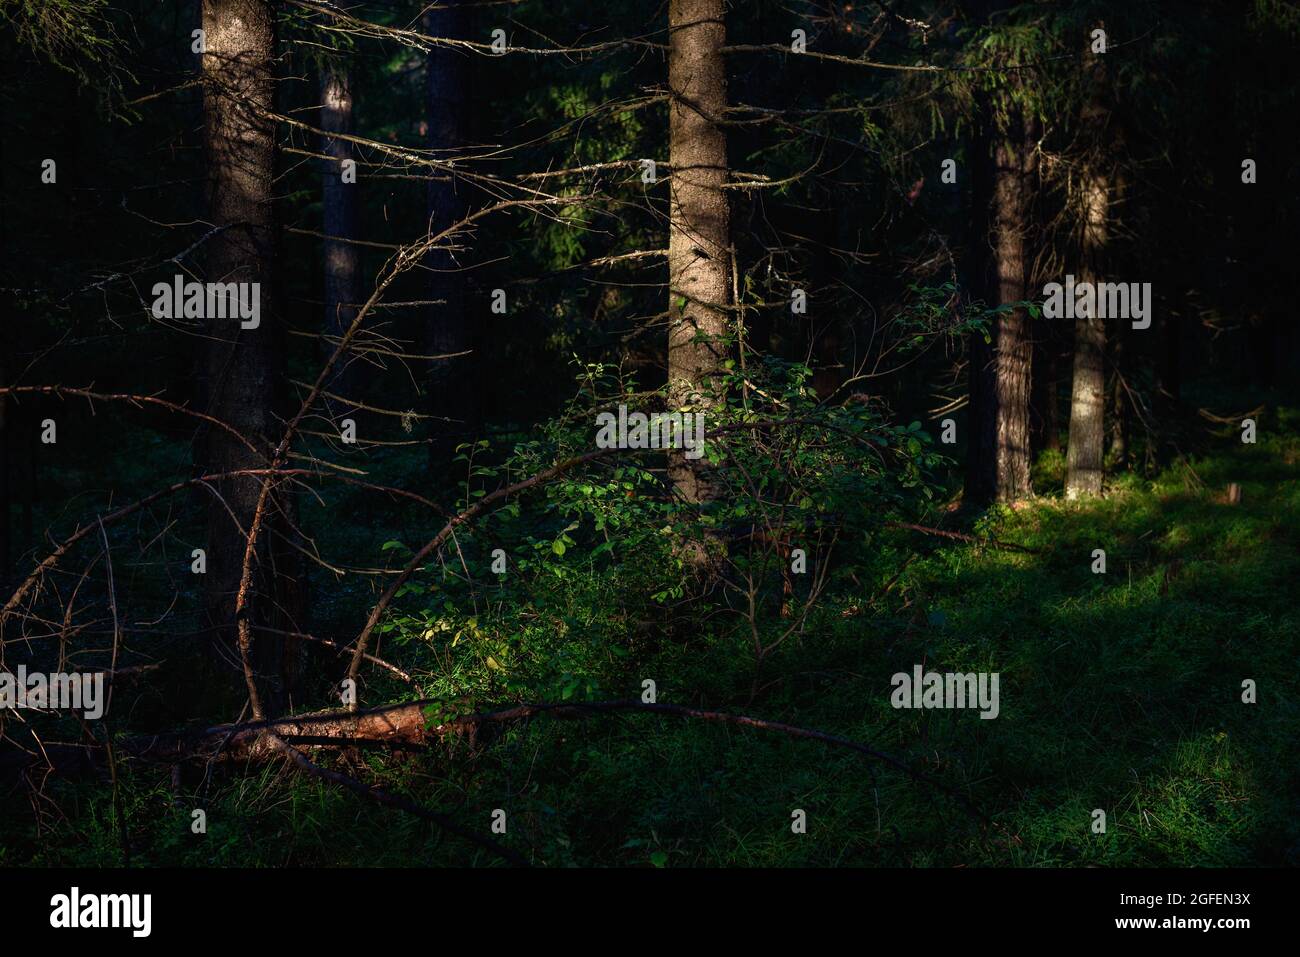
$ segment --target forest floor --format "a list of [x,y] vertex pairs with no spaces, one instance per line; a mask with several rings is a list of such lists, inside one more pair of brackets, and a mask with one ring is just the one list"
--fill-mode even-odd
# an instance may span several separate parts
[[[752,657],[732,633],[700,629],[695,640],[650,643],[632,665],[591,666],[583,696],[637,698],[642,674],[655,677],[660,701],[700,705],[826,731],[888,753],[961,794],[997,825],[989,826],[946,793],[848,750],[770,732],[652,714],[533,721],[476,752],[350,756],[341,765],[488,834],[494,809],[504,809],[509,828],[499,839],[540,865],[745,866],[1158,866],[1300,864],[1300,673],[1300,617],[1295,600],[1300,573],[1300,446],[1295,416],[1282,413],[1281,427],[1252,446],[1230,441],[1148,478],[1121,476],[1103,499],[1074,505],[1049,492],[1023,508],[997,510],[972,530],[1029,552],[901,534],[874,542],[829,589],[808,627],[767,660],[756,683]],[[276,766],[187,784],[190,793],[178,800],[165,774],[146,770],[124,777],[119,791],[136,864],[293,866],[492,863],[491,855],[418,820]],[[108,787],[48,780],[42,800],[11,789],[0,805],[0,864],[118,865],[122,854]],[[977,710],[897,710],[890,705],[891,675],[926,669],[1000,674],[999,717],[982,721]],[[207,810],[207,835],[190,831],[195,806]],[[1043,489],[1060,482],[1049,457],[1038,476]],[[1243,486],[1239,505],[1224,500],[1229,481]],[[807,833],[792,833],[794,811],[806,812]],[[1106,573],[1092,571],[1097,548],[1106,550]],[[1242,701],[1247,678],[1257,687],[1256,703]],[[1094,832],[1097,809],[1105,811],[1105,833]]]

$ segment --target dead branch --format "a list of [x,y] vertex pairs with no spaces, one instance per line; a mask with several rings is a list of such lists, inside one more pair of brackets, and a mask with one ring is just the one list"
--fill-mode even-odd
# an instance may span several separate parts
[[[310,741],[311,748],[348,747],[363,743],[393,747],[422,746],[463,738],[476,745],[485,727],[513,725],[543,716],[582,721],[594,716],[623,713],[650,713],[760,729],[845,748],[896,770],[915,781],[941,791],[984,824],[999,826],[955,788],[914,769],[897,757],[835,734],[750,716],[677,705],[624,700],[576,704],[566,703],[525,704],[464,716],[433,725],[426,716],[427,708],[443,706],[435,698],[350,712],[331,711],[274,720],[216,726],[194,734],[175,734],[128,738],[118,746],[118,754],[152,762],[173,763],[198,758],[237,763],[261,763],[282,754],[285,742]],[[74,767],[103,760],[86,746],[45,743],[42,756],[34,754],[10,755],[1,765],[19,763],[25,766],[47,762],[52,766]]]

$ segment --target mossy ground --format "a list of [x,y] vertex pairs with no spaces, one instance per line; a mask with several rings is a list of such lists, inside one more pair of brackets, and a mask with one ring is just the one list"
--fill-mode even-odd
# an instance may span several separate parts
[[[768,658],[756,682],[752,655],[731,630],[700,622],[666,640],[649,639],[631,622],[604,612],[608,582],[574,576],[532,599],[540,614],[510,637],[514,663],[560,660],[576,698],[637,698],[644,676],[656,679],[659,700],[747,713],[831,732],[886,751],[957,790],[998,824],[984,827],[948,796],[846,750],[766,732],[647,714],[535,721],[483,750],[392,758],[373,753],[351,757],[350,770],[487,832],[494,808],[507,811],[506,842],[542,865],[1210,866],[1300,864],[1300,676],[1300,618],[1294,601],[1300,574],[1300,441],[1284,413],[1279,428],[1253,446],[1231,441],[1146,479],[1126,474],[1099,500],[1073,505],[1050,493],[1023,507],[999,510],[979,520],[979,534],[1032,549],[1032,554],[894,533],[839,554],[843,566],[807,627]],[[124,777],[119,787],[136,865],[419,865],[492,861],[491,856],[423,822],[279,768],[189,781],[178,798],[163,773],[145,769]],[[122,853],[107,786],[50,781],[34,806],[20,789],[5,797],[0,864],[118,865]],[[982,721],[976,711],[898,711],[889,706],[890,676],[920,663],[931,669],[1000,672],[1000,716]],[[472,656],[429,666],[425,688],[476,689],[475,704],[484,703],[499,675],[478,676]],[[326,615],[369,599],[344,589],[316,595]],[[1228,505],[1220,495],[1229,481],[1242,483],[1243,501]],[[190,833],[194,807],[207,809],[207,834]],[[791,833],[792,810],[807,811],[807,834]],[[1257,683],[1258,703],[1241,701],[1245,678]],[[1106,811],[1106,833],[1092,833],[1093,809]],[[1106,551],[1106,574],[1091,571],[1096,548]],[[370,546],[383,529],[351,529]]]

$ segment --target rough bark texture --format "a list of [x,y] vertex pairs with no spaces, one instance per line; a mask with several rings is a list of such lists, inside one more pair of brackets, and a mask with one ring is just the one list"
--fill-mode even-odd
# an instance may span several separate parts
[[[276,292],[273,187],[276,151],[274,123],[266,118],[274,106],[275,15],[266,0],[202,0],[202,23],[207,44],[202,63],[204,83],[204,141],[209,183],[208,207],[211,224],[226,228],[207,243],[206,281],[260,284],[260,325],[245,330],[238,319],[209,318],[203,344],[208,413],[226,422],[263,448],[277,427],[277,384],[284,360]],[[220,482],[209,508],[205,609],[215,660],[237,669],[235,599],[242,571],[246,537],[259,495],[259,481],[249,478]],[[274,503],[278,513],[263,537],[257,556],[255,616],[297,630],[298,572],[283,543],[289,520],[282,500]],[[284,707],[293,672],[284,641],[259,640],[254,664],[273,707]],[[221,429],[209,429],[201,455],[208,470],[221,472],[269,465],[266,456],[252,452]]]
[[[723,0],[669,0],[670,180],[668,395],[671,409],[706,408],[709,400],[703,394],[725,358],[725,345],[718,340],[730,331],[731,278],[730,211],[724,184],[728,174],[726,134],[718,124],[726,107],[726,78],[722,50],[725,40]],[[678,453],[669,456],[669,474],[677,490],[687,501],[705,501],[715,496],[704,459],[691,462]]]
[[[1071,408],[1067,460],[1068,467],[1065,490],[1068,500],[1101,493],[1103,479],[1104,406],[1105,402],[1104,372],[1105,330],[1103,322],[1093,310],[1081,310],[1076,317]],[[1080,279],[1089,282],[1099,282],[1098,258],[1105,242],[1107,191],[1103,180],[1094,177],[1085,189],[1084,261],[1086,266]]]
[[[480,412],[473,354],[431,360],[427,380],[432,428],[431,462],[437,469],[448,462],[458,444],[469,440],[476,430]],[[467,53],[437,46],[426,55],[426,101],[429,147],[439,159],[451,159],[468,143],[466,102],[469,64]],[[458,244],[453,238],[428,254],[425,264],[429,271],[429,298],[434,301],[427,321],[425,345],[428,355],[448,355],[473,350],[473,336],[467,312],[463,266],[452,247]],[[468,183],[449,174],[440,174],[429,182],[427,197],[430,232],[436,234],[454,225],[469,213]],[[467,37],[469,14],[460,0],[444,0],[424,13],[422,30],[431,35],[453,38]]]
[[[1029,411],[1033,349],[1028,316],[1023,308],[1000,316],[996,354],[996,500],[1015,501],[1031,495],[1030,474],[1030,434]],[[1023,124],[1018,122],[998,144],[994,157],[994,241],[999,305],[1028,299],[1026,241],[1030,225],[1030,210],[1032,150]]]
[[[1064,366],[1063,357],[1067,340],[1058,323],[1041,319],[1033,323],[1034,361],[1032,370],[1031,425],[1031,459],[1046,450],[1059,451],[1061,447],[1060,385]],[[1040,277],[1033,275],[1032,265],[1027,280],[1027,298],[1034,299],[1039,297]],[[1041,136],[1041,124],[1035,124],[1030,136]],[[1037,174],[1037,159],[1032,171]],[[1038,243],[1031,243],[1031,249],[1036,247]],[[1038,225],[1039,221],[1036,217],[1033,222]]]
[[[330,158],[323,168],[323,231],[328,238],[324,240],[324,292],[325,310],[323,331],[326,337],[321,350],[326,357],[333,351],[334,343],[328,340],[342,335],[356,318],[360,300],[360,259],[358,246],[346,241],[358,238],[359,206],[358,182],[344,183],[343,162],[354,158],[352,143],[329,135],[323,137],[322,152]],[[321,129],[326,133],[353,134],[353,98],[349,71],[343,66],[327,65],[321,71]],[[345,357],[326,389],[333,394],[355,399],[354,391],[358,386],[358,364]],[[331,410],[340,414],[348,411],[346,404],[330,401]]]
[[[1105,328],[1097,309],[1076,311],[1072,393],[1067,456],[1066,499],[1073,499],[1101,494],[1104,475],[1105,382],[1104,377]],[[1090,163],[1082,187],[1081,281],[1100,282],[1107,240],[1111,182],[1099,163]],[[1083,118],[1084,135],[1094,147],[1101,145],[1105,127],[1105,109],[1097,98],[1088,107]]]
[[[214,763],[249,763],[279,758],[281,751],[268,736],[276,734],[309,750],[370,744],[389,747],[429,745],[450,735],[467,737],[472,745],[478,743],[478,725],[473,715],[431,727],[425,709],[434,702],[422,701],[386,706],[353,713],[332,711],[237,725],[221,725],[184,732],[172,732],[123,738],[116,746],[116,755],[153,762],[170,763],[197,759]],[[10,750],[0,754],[0,774],[43,766],[68,774],[107,771],[103,749],[54,742],[41,753]]]
[[[1032,495],[1030,483],[1030,400],[1033,345],[1028,316],[1023,309],[999,315],[990,328],[991,344],[973,335],[970,352],[970,430],[965,488],[966,500],[978,504],[993,501],[1014,501]],[[991,306],[1028,299],[1026,241],[1030,225],[1030,202],[1033,186],[1033,152],[1024,124],[1014,116],[1008,131],[995,133],[991,147],[982,136],[972,142],[976,163],[972,209],[974,220],[969,272],[973,294]]]

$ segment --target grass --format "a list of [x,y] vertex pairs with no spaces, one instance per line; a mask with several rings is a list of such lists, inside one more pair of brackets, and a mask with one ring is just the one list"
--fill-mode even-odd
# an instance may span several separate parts
[[[727,866],[1234,866],[1299,864],[1300,619],[1293,602],[1300,575],[1300,440],[1291,430],[1248,447],[1235,443],[1148,480],[1125,475],[1104,499],[1076,504],[1051,496],[985,517],[982,532],[1035,550],[1030,554],[893,534],[851,548],[809,627],[765,662],[759,695],[750,701],[754,665],[742,641],[720,625],[650,643],[598,612],[601,590],[561,581],[546,606],[562,629],[523,625],[513,639],[519,659],[567,653],[599,697],[637,697],[644,677],[655,678],[660,700],[748,713],[832,732],[889,752],[960,792],[997,824],[984,827],[949,796],[844,750],[776,734],[649,715],[534,722],[476,753],[339,759],[346,770],[411,796],[486,834],[494,809],[506,811],[506,842],[542,865]],[[277,866],[490,863],[491,856],[426,824],[314,782],[269,769],[253,775],[187,781],[178,799],[155,772],[143,770],[125,780],[122,792],[137,864]],[[21,794],[5,797],[0,864],[118,864],[121,858],[106,787],[55,782],[47,788],[67,816],[44,812],[39,835]],[[919,663],[934,669],[1001,673],[1001,714],[990,722],[974,711],[896,710],[889,705],[890,677]],[[1218,495],[1230,480],[1243,484],[1243,503],[1228,505]],[[207,834],[191,833],[191,811],[207,810]],[[807,814],[807,834],[790,831],[795,809]],[[636,644],[636,654],[600,654],[610,644]],[[1091,571],[1096,548],[1106,550],[1106,574]],[[1245,679],[1256,682],[1257,703],[1242,702]],[[1096,809],[1105,811],[1106,833],[1092,831]],[[919,548],[922,553],[897,576],[901,560]]]

